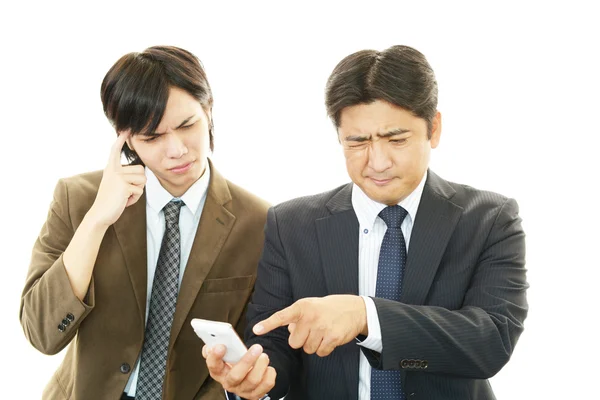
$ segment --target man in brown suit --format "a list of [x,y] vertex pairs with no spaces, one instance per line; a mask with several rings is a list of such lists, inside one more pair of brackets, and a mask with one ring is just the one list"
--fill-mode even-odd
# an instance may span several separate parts
[[[262,248],[267,203],[223,178],[207,158],[213,148],[212,93],[201,64],[192,53],[174,47],[152,47],[143,52],[124,55],[108,72],[102,84],[101,93],[105,113],[118,134],[105,170],[59,180],[47,219],[35,244],[21,303],[20,319],[27,339],[44,354],[55,354],[70,344],[63,362],[44,391],[43,399],[225,399],[221,385],[211,379],[201,353],[202,343],[189,324],[193,317],[229,322],[243,333],[246,307],[254,284],[258,259]],[[121,152],[125,153],[130,165],[121,166]]]

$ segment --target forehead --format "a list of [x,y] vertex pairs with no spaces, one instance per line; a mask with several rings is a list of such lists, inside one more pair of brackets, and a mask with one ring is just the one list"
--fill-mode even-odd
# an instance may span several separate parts
[[164,113],[157,130],[162,131],[167,128],[173,128],[179,125],[184,120],[190,117],[190,116],[198,114],[205,115],[200,102],[184,90],[176,87],[171,87],[169,90],[169,95]]
[[388,132],[399,128],[414,131],[422,129],[426,129],[426,123],[423,119],[416,117],[409,111],[380,99],[368,104],[360,104],[344,108],[341,112],[340,117],[340,125],[338,130],[341,135],[369,135]]

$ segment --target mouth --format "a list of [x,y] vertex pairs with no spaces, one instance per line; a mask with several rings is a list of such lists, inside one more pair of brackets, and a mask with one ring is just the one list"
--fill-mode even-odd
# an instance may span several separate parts
[[368,178],[376,185],[379,186],[384,186],[388,184],[388,183],[392,181],[392,178],[384,179],[378,179],[371,177]]
[[169,171],[177,174],[181,174],[187,172],[191,167],[194,163],[193,161],[185,164],[182,164],[173,168],[169,169]]

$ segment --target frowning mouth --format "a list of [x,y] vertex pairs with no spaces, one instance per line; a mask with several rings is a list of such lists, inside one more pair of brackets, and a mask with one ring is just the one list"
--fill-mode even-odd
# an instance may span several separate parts
[[372,177],[368,178],[371,179],[372,182],[379,186],[383,186],[387,184],[393,180],[391,178],[385,179],[377,179]]
[[170,169],[168,170],[174,173],[179,174],[187,172],[190,169],[194,162],[188,162],[190,163],[182,164],[180,165]]

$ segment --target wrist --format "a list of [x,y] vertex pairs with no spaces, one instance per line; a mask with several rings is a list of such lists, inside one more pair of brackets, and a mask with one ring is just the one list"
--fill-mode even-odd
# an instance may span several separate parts
[[83,218],[82,225],[87,226],[90,230],[102,232],[102,231],[106,231],[111,224],[109,224],[102,220],[98,215],[96,210],[93,205]]
[[367,316],[366,305],[364,300],[361,296],[357,296],[359,300],[360,304],[360,310],[359,314],[360,318],[358,318],[359,326],[359,333],[365,336],[368,336],[368,321]]

